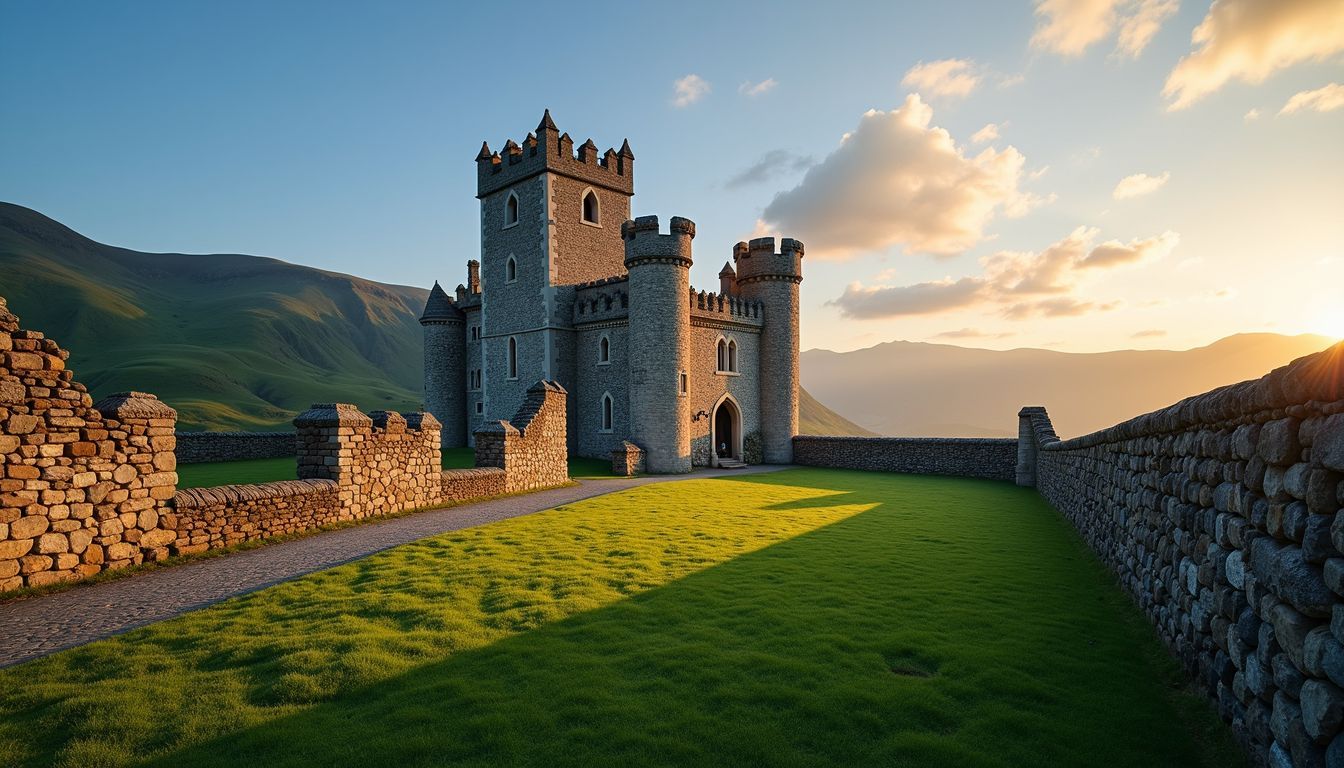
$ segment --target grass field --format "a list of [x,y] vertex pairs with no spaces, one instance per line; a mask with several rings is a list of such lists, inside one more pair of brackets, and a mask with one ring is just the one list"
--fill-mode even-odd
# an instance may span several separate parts
[[[178,465],[179,488],[209,487],[228,484],[247,484],[296,479],[296,462],[292,457]],[[571,456],[569,463],[570,476],[574,479],[596,479],[612,477],[609,461]],[[474,451],[469,448],[444,450],[442,464],[445,469],[454,468],[469,468],[475,466]]]
[[1208,705],[1179,685],[1180,676],[1141,616],[1063,520],[1032,491],[994,482],[807,469],[760,475],[654,484],[482,527],[437,536],[122,635],[0,672],[0,766],[156,766],[703,765],[1228,766],[1242,761]]

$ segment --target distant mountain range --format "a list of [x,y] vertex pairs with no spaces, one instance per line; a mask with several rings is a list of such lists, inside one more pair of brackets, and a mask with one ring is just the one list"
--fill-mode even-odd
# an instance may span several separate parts
[[1061,437],[1087,434],[1222,385],[1258,377],[1298,357],[1319,351],[1336,341],[1323,336],[1256,333],[1232,335],[1203,347],[1183,351],[1135,350],[1094,353],[1071,353],[1029,348],[1000,351],[937,344],[897,341],[843,353],[817,349],[805,351],[801,358],[802,384],[822,401],[833,404],[841,416],[882,434],[908,436],[1016,437],[1018,410],[1025,405],[1045,405]]
[[[100,244],[29,208],[0,202],[0,293],[26,328],[42,331],[72,352],[70,367],[96,395],[132,389],[152,392],[179,410],[179,427],[188,430],[287,430],[294,415],[314,402],[351,401],[366,409],[413,410],[422,403],[422,330],[417,321],[429,293],[426,289],[384,284],[271,259],[244,255],[151,254]],[[866,434],[862,430],[803,393],[800,419],[804,431],[815,434]]]

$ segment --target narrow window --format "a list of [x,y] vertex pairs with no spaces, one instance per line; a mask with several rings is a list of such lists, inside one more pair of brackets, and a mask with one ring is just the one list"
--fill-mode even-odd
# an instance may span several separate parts
[[508,361],[509,379],[516,379],[518,375],[517,341],[515,337],[510,337],[508,343]]
[[511,256],[510,256],[507,263],[506,270],[506,282],[512,282],[516,281],[517,273],[516,260]]
[[602,400],[602,430],[609,433],[612,429],[612,397],[608,394],[604,394]]
[[721,337],[717,344],[717,358],[716,369],[721,372],[727,370],[727,344]]
[[679,372],[679,394],[683,396],[687,395],[688,391],[688,375],[684,372]]
[[735,340],[730,340],[728,343],[728,366],[727,370],[731,372],[737,372],[738,368],[737,359],[737,346]]
[[583,221],[593,224],[600,224],[600,213],[598,199],[595,193],[590,190],[585,195],[583,199],[582,209]]
[[483,402],[479,401],[476,404],[476,414],[483,414]]
[[608,338],[604,336],[601,338],[599,348],[599,362],[606,363],[610,362],[610,343]]
[[505,212],[505,226],[510,226],[518,223],[519,209],[519,200],[515,193],[511,192],[507,198]]

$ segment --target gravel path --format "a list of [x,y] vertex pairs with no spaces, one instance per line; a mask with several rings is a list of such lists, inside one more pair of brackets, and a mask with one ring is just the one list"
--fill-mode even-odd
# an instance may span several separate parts
[[225,556],[201,560],[102,583],[79,586],[63,592],[0,604],[0,668],[83,644],[353,560],[429,536],[538,512],[576,501],[652,483],[774,471],[784,467],[762,466],[736,470],[701,470],[690,475],[580,481],[578,485],[429,511],[317,534]]

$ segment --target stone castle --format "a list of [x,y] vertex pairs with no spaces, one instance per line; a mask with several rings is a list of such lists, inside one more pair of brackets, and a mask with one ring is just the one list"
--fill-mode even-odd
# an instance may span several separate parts
[[803,244],[795,240],[767,238],[738,243],[720,273],[717,291],[695,290],[689,282],[695,224],[674,216],[665,235],[656,216],[630,217],[635,159],[628,143],[600,154],[591,139],[576,149],[568,133],[560,133],[547,110],[534,134],[495,153],[484,143],[476,159],[481,218],[481,259],[468,261],[468,280],[450,297],[436,282],[424,311],[426,407],[442,422],[444,448],[471,445],[475,431],[516,412],[531,381],[556,380],[568,391],[568,440],[571,454],[589,457],[636,456],[648,473],[682,473],[696,466],[791,462],[798,422],[799,290]]

